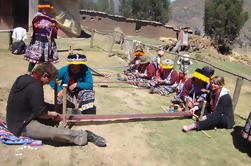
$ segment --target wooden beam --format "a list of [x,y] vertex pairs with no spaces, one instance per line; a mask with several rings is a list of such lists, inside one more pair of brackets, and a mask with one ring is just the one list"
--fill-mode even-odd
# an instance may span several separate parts
[[[176,112],[174,113],[162,113],[144,114],[135,114],[113,115],[67,115],[66,118],[67,122],[71,122],[86,121],[95,121],[100,120],[98,121],[113,120],[117,120],[140,119],[154,119],[172,117],[190,117],[193,115],[189,112]],[[63,120],[65,119],[60,119]]]
[[113,55],[112,52],[113,47],[115,43],[115,33],[113,33],[112,37],[111,41],[112,40],[110,47],[108,51],[108,55],[111,56]]
[[94,37],[95,33],[95,29],[92,29],[91,34],[90,47],[91,48],[93,48]]
[[32,21],[34,17],[34,16],[38,11],[37,7],[39,0],[29,0],[29,17],[28,28],[29,26],[28,31],[30,28],[31,26],[32,28]]
[[241,90],[241,89],[243,82],[243,78],[239,77],[237,77],[235,88],[233,96],[233,110],[235,110],[236,106],[237,105]]
[[205,113],[205,109],[207,101],[204,100],[202,104],[201,112],[200,115],[199,120],[201,120]]

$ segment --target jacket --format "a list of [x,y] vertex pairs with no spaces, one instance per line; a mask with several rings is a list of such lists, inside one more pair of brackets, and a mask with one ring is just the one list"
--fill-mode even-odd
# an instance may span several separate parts
[[39,116],[47,113],[48,111],[48,106],[44,101],[44,97],[43,86],[41,82],[40,82],[30,75],[26,74],[18,77],[12,87],[8,98],[7,105],[7,115],[6,117],[7,121],[7,125],[10,132],[17,136],[20,136],[22,132],[24,127],[32,120],[37,118]]
[[[93,83],[92,74],[90,70],[87,66],[83,64],[82,67],[82,69],[78,75],[77,82],[77,88],[82,89],[89,89],[89,90],[93,89]],[[57,79],[62,82],[61,83],[58,87],[57,91],[59,91],[63,89],[63,86],[61,85],[65,84],[69,85],[70,77],[70,68],[69,70],[70,65],[66,65],[58,70],[58,75]],[[50,85],[54,90],[55,83],[56,82],[52,81],[51,80]]]

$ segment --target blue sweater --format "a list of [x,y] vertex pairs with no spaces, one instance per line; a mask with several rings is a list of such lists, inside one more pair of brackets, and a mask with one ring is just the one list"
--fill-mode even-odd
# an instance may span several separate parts
[[[77,82],[77,88],[82,89],[93,89],[93,83],[92,74],[90,70],[87,66],[83,64],[82,67],[82,69],[78,75]],[[66,65],[58,70],[58,75],[57,79],[62,82],[61,83],[58,87],[57,91],[59,91],[63,89],[63,86],[61,85],[65,84],[69,85],[70,76],[68,75],[70,74],[69,67],[71,65]],[[55,83],[56,82],[52,81],[51,80],[50,85],[54,90]]]

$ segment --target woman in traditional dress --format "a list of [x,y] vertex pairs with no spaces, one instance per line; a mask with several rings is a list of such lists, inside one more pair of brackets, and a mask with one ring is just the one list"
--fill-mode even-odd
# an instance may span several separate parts
[[35,16],[33,19],[32,23],[33,29],[33,33],[32,38],[30,44],[27,49],[25,54],[25,58],[28,62],[29,60],[28,72],[31,72],[35,65],[35,64],[39,63],[50,62],[56,63],[59,59],[57,53],[57,47],[55,42],[55,38],[57,38],[58,26],[57,22],[49,16],[48,15],[49,9],[53,8],[50,2],[48,1],[41,1],[37,7],[38,7],[39,11]]

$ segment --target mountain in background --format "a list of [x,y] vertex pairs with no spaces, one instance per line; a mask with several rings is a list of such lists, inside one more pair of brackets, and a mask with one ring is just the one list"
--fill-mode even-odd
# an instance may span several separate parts
[[[192,28],[194,31],[197,27],[202,33],[204,30],[203,20],[204,14],[204,6],[205,0],[177,0],[171,4],[172,10],[172,17],[170,21],[166,24],[176,27],[181,27],[188,26]],[[244,0],[244,7],[245,11],[249,11],[249,19],[245,24],[240,33],[240,35],[238,39],[237,38],[237,43],[239,43],[239,47],[243,47],[246,48],[247,46],[251,47],[251,0]]]

